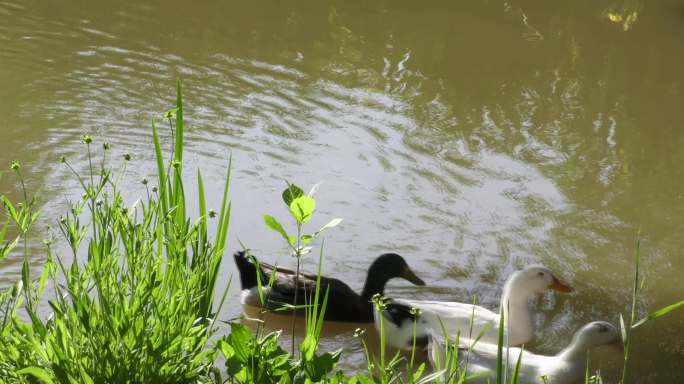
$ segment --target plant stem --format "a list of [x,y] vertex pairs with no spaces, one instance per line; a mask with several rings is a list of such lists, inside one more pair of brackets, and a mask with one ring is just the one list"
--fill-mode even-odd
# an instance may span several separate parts
[[636,315],[636,304],[639,291],[639,280],[640,258],[640,234],[637,233],[635,257],[635,269],[633,290],[631,311],[629,323],[626,327],[626,335],[624,343],[624,357],[622,375],[620,382],[621,384],[625,384],[628,370],[628,364],[630,353],[631,335],[632,327],[635,321]]
[[92,159],[91,156],[90,145],[91,144],[87,143],[87,150],[89,165],[89,172],[91,183],[91,188],[94,184],[93,173]]
[[295,255],[297,259],[297,265],[295,279],[294,307],[292,317],[292,356],[294,357],[295,353],[296,319],[297,306],[298,292],[298,287],[300,271],[301,251],[301,223],[297,223],[297,246],[295,250]]
[[414,318],[412,330],[413,332],[412,340],[411,359],[410,357],[409,371],[413,370],[414,359],[415,355],[416,343],[416,336],[417,320],[417,316]]
[[22,190],[24,199],[24,204],[26,204],[27,209],[28,207],[28,200],[27,193],[24,180],[22,175],[21,174],[20,170],[16,170],[18,176],[20,180],[22,186]]
[[381,358],[380,363],[380,367],[382,371],[382,377],[384,383],[385,381],[385,377],[386,373],[385,368],[385,340],[384,321],[384,317],[381,311],[379,316],[380,320],[380,348],[381,348],[380,352]]

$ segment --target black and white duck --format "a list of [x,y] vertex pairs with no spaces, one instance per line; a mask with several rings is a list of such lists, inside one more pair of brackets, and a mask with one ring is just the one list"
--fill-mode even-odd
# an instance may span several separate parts
[[[357,293],[341,280],[329,277],[321,276],[321,296],[329,289],[327,306],[324,316],[326,320],[333,321],[366,323],[373,322],[373,304],[370,299],[377,294],[383,294],[387,282],[394,278],[402,278],[416,285],[422,286],[426,283],[412,271],[403,257],[394,253],[386,253],[377,257],[368,269],[366,280],[361,294]],[[273,310],[277,308],[282,308],[283,304],[295,304],[295,271],[290,270],[259,262],[259,268],[252,262],[245,252],[241,251],[234,254],[234,258],[239,271],[242,291],[241,296],[241,304]],[[317,278],[315,274],[300,273],[297,288],[297,303],[302,306],[305,297],[309,298],[313,297]],[[257,272],[262,282],[262,292],[267,300],[262,306],[257,287]],[[275,269],[275,280],[269,289],[268,282]],[[297,311],[301,315],[304,311]]]

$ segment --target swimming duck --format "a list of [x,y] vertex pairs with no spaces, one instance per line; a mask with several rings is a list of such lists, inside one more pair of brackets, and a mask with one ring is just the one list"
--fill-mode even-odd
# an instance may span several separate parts
[[[586,372],[587,352],[592,349],[600,346],[611,345],[622,351],[622,342],[618,332],[612,324],[604,321],[594,321],[580,328],[574,335],[570,344],[556,355],[549,356],[535,354],[520,348],[513,347],[503,350],[504,359],[508,353],[508,376],[512,376],[519,356],[522,352],[518,382],[533,384],[569,384],[581,382]],[[460,369],[467,368],[467,375],[476,374],[477,378],[472,382],[491,382],[495,379],[498,348],[497,344],[477,342],[470,350],[463,348],[459,348],[459,364],[464,364],[468,360],[468,366]],[[431,344],[429,358],[433,366],[444,367],[445,350],[438,337],[430,339]]]
[[[416,334],[419,339],[432,334],[443,335],[442,325],[451,339],[459,335],[460,340],[465,341],[468,337],[475,338],[482,332],[484,332],[480,340],[484,342],[497,343],[500,314],[480,306],[466,303],[401,299],[392,299],[387,304],[384,312],[385,328],[388,344],[396,348],[407,349],[406,346],[412,344],[413,334],[413,318],[387,315],[398,305],[420,309],[416,324]],[[505,332],[509,346],[518,346],[528,342],[533,338],[535,331],[532,309],[529,302],[531,298],[548,290],[560,292],[572,292],[572,288],[562,283],[548,268],[541,266],[530,266],[515,272],[508,279],[503,290],[501,305],[504,309]],[[379,328],[379,315],[374,311],[376,328]]]
[[[373,305],[370,299],[376,294],[383,294],[386,283],[393,278],[401,277],[416,285],[422,286],[426,284],[411,270],[403,257],[394,253],[387,253],[379,256],[369,267],[364,287],[360,295],[352,290],[347,284],[338,279],[321,276],[321,295],[329,288],[328,300],[325,315],[325,320],[348,322],[373,322]],[[282,307],[283,303],[294,304],[295,290],[295,272],[290,270],[264,263],[259,263],[259,273],[263,287],[262,291],[267,299],[266,309],[274,309]],[[261,307],[257,285],[257,268],[244,252],[236,252],[234,257],[240,276],[242,290],[241,303],[247,305]],[[317,275],[300,272],[298,288],[298,305],[304,304],[305,296],[311,298],[315,289]],[[271,288],[267,286],[271,275],[275,269],[275,280]],[[298,314],[302,315],[303,311],[299,310]]]

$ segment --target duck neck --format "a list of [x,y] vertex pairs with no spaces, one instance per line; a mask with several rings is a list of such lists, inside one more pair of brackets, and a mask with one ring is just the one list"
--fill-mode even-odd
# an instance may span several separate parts
[[582,343],[579,339],[575,337],[570,344],[564,349],[557,354],[558,358],[565,361],[571,361],[576,364],[585,364],[587,357],[587,346]]
[[504,290],[501,301],[504,312],[504,320],[507,328],[510,346],[516,346],[528,342],[534,335],[534,325],[529,301],[532,295],[520,292],[516,292],[514,284],[507,284]]
[[369,272],[366,279],[364,287],[361,294],[361,298],[364,303],[370,303],[372,297],[376,294],[383,295],[385,286],[388,280],[384,275],[377,276]]

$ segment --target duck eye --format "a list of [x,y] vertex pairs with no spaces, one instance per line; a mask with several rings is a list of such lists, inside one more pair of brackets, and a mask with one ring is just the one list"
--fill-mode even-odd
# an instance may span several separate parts
[[544,275],[544,272],[538,272],[537,275],[541,277],[545,276]]
[[601,324],[597,325],[599,326],[599,333],[604,333],[608,331],[608,328],[605,326]]

